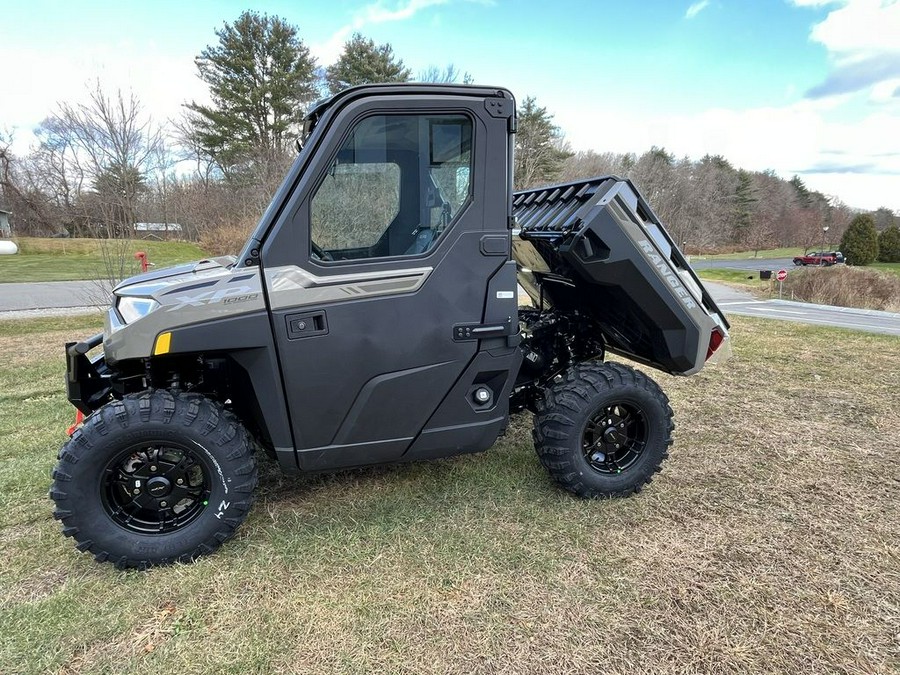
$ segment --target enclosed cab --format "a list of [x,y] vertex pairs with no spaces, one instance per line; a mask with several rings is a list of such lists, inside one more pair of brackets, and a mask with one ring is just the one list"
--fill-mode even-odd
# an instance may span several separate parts
[[[727,324],[650,210],[628,181],[606,178],[512,194],[515,103],[511,93],[499,88],[415,84],[357,86],[313,107],[307,118],[301,152],[240,255],[146,273],[117,285],[103,333],[66,346],[68,397],[86,418],[61,452],[51,492],[64,533],[76,539],[80,549],[128,568],[189,559],[216,549],[243,521],[252,502],[258,450],[268,454],[288,473],[444,457],[488,449],[506,428],[512,410],[534,411],[537,454],[559,485],[583,497],[632,493],[651,480],[671,444],[672,412],[661,389],[643,373],[622,364],[604,363],[606,353],[617,353],[673,374],[694,374],[727,339]],[[520,283],[532,300],[520,310]]]

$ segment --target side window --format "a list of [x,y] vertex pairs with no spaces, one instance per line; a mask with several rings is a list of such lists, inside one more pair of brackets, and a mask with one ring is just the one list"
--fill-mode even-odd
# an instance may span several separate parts
[[422,254],[433,248],[444,231],[467,202],[471,191],[472,141],[472,122],[465,115],[374,115],[358,122],[330,165],[310,202],[311,258],[322,261],[352,260]]

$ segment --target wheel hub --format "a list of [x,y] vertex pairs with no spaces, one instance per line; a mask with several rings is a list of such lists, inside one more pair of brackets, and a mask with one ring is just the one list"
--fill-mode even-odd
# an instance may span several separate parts
[[149,480],[147,484],[147,489],[151,496],[158,498],[166,497],[171,491],[172,485],[168,479],[160,475]]
[[164,534],[184,527],[198,518],[207,506],[211,489],[210,472],[201,455],[192,449],[168,441],[166,444],[139,444],[125,449],[107,465],[102,497],[105,510],[114,522],[128,530],[145,534]]
[[637,462],[648,440],[648,428],[644,413],[640,406],[632,402],[607,405],[598,411],[588,420],[583,436],[584,455],[593,470],[603,474],[619,474],[628,469]]

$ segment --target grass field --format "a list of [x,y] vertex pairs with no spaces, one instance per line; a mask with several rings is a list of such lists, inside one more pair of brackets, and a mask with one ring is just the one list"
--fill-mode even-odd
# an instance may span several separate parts
[[698,276],[702,279],[725,282],[755,288],[769,288],[769,282],[761,282],[758,277],[758,272],[746,270],[738,270],[727,268],[703,268],[705,269],[695,270]]
[[[99,239],[67,239],[21,238],[16,240],[19,247],[19,254],[0,256],[0,282],[56,281],[105,278],[106,274]],[[206,255],[197,245],[189,242],[134,240],[129,249],[146,252],[150,261],[160,267],[202,258]],[[139,273],[139,263],[131,257],[131,251],[128,257],[133,273]]]
[[657,376],[676,410],[676,443],[663,471],[646,491],[627,500],[585,502],[562,493],[551,484],[531,449],[528,418],[516,418],[509,434],[488,453],[445,461],[286,480],[264,462],[259,498],[248,521],[219,553],[192,565],[128,573],[95,563],[61,536],[46,495],[51,467],[74,412],[63,399],[61,342],[96,330],[93,318],[0,322],[0,671],[4,673],[250,673],[607,673],[664,672],[895,673],[900,669],[900,406],[900,341],[892,338],[735,317],[733,360],[690,378]]
[[894,274],[900,277],[900,263],[873,263],[869,267]]
[[792,258],[796,256],[803,255],[804,249],[800,247],[791,247],[789,248],[781,248],[762,250],[758,252],[750,251],[746,251],[723,254],[717,254],[705,256],[692,256],[701,259],[724,260],[730,260],[760,258],[764,259],[769,258]]

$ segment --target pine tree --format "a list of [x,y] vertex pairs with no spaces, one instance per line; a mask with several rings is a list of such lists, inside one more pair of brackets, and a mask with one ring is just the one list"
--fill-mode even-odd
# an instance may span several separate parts
[[754,206],[758,200],[755,191],[751,174],[744,170],[738,170],[737,183],[734,196],[733,235],[734,241],[745,243],[750,233]]
[[279,17],[246,11],[234,22],[216,31],[218,43],[205,48],[195,60],[200,79],[209,86],[212,104],[204,105],[193,102],[186,104],[190,138],[227,173],[261,156],[277,156],[287,151],[299,131],[306,107],[319,93],[315,59],[299,37],[297,28]]
[[851,222],[844,234],[841,241],[841,250],[848,264],[862,266],[874,262],[878,256],[878,238],[873,219],[870,214],[858,214]]
[[803,181],[798,175],[794,175],[789,182],[791,186],[795,189],[798,201],[803,208],[807,208],[811,205],[813,200],[810,192]]
[[392,47],[389,43],[376,46],[373,40],[364,37],[356,32],[344,45],[344,49],[337,61],[326,69],[326,80],[331,94],[335,94],[349,87],[362,84],[392,82],[405,82],[410,79],[411,71],[405,67],[403,61],[395,58]]
[[517,113],[518,126],[515,141],[515,184],[517,188],[524,188],[551,182],[559,176],[565,159],[573,155],[563,145],[563,140],[560,128],[553,124],[553,117],[545,107],[538,106],[534,97],[528,97],[522,101]]
[[881,262],[894,263],[900,262],[900,229],[895,224],[881,232],[878,238],[878,245],[879,251],[878,260]]

